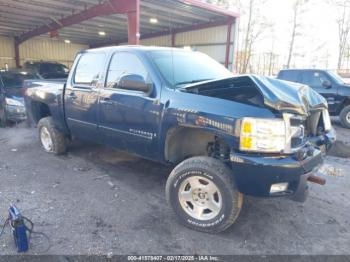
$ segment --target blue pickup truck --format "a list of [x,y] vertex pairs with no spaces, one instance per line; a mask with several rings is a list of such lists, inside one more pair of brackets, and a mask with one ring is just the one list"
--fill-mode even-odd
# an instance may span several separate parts
[[166,198],[182,223],[193,229],[208,232],[221,232],[234,223],[242,208],[243,196],[270,197],[287,196],[295,200],[304,201],[308,192],[307,181],[324,184],[325,180],[315,174],[323,160],[324,153],[336,138],[330,122],[326,100],[307,86],[251,75],[235,77],[220,64],[202,53],[170,48],[131,46],[121,46],[82,51],[77,55],[68,79],[51,81],[40,80],[26,81],[28,110],[38,127],[41,144],[48,153],[63,154],[71,137],[75,137],[103,144],[135,154],[147,159],[174,166],[166,185]]

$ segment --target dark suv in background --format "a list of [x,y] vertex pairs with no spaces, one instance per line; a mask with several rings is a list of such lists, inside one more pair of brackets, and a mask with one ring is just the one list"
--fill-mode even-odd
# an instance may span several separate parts
[[55,62],[48,62],[41,61],[37,62],[25,62],[24,65],[24,69],[28,70],[33,71],[39,74],[42,78],[47,79],[61,79],[66,78],[68,77],[69,69],[63,64]]
[[345,83],[343,79],[335,73],[331,71],[326,70],[312,69],[294,69],[290,70],[281,70],[276,78],[283,80],[300,83],[304,84],[309,86],[326,98],[328,103],[329,109],[329,113],[334,116],[339,116],[342,125],[347,128],[350,128],[350,85]]

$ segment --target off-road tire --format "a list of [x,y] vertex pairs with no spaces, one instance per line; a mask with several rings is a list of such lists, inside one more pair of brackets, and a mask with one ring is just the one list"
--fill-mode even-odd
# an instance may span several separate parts
[[340,121],[343,127],[348,128],[350,129],[350,121],[348,117],[347,117],[350,112],[350,105],[349,105],[345,107],[341,110],[339,117],[340,119]]
[[[55,127],[52,117],[45,117],[40,120],[38,124],[39,138],[41,144],[45,151],[56,155],[64,154],[67,150],[67,139],[65,135]],[[43,126],[44,127],[46,127],[51,137],[52,142],[52,146],[51,150],[46,150],[40,138],[41,138],[41,134]]]
[[[166,188],[166,197],[168,202],[172,207],[178,218],[181,223],[190,228],[199,231],[210,233],[218,233],[224,231],[234,223],[238,217],[243,204],[243,194],[238,191],[233,176],[232,170],[222,162],[220,160],[209,157],[202,156],[200,157],[193,157],[186,160],[177,165],[171,173],[167,181]],[[180,203],[178,195],[181,183],[192,176],[200,176],[214,183],[222,197],[222,207],[218,214],[210,220],[199,220],[189,215],[183,208]]]

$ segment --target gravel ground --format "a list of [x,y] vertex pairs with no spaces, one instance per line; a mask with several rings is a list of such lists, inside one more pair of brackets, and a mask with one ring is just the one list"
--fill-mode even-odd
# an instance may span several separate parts
[[[59,157],[45,153],[40,147],[36,135],[36,130],[22,127],[0,129],[0,213],[2,220],[6,217],[8,205],[12,202],[16,203],[24,215],[32,219],[35,224],[35,230],[45,232],[50,238],[50,243],[38,234],[33,236],[30,254],[170,254],[350,254],[350,183],[349,158],[326,157],[327,169],[337,168],[338,172],[326,175],[327,182],[325,186],[311,185],[309,200],[302,204],[285,199],[261,199],[246,197],[242,212],[235,225],[224,233],[213,235],[192,231],[180,225],[165,200],[164,189],[167,177],[171,170],[159,164],[101,146],[76,141],[71,147],[68,154]],[[0,254],[16,254],[9,228],[0,240]],[[348,139],[350,131],[338,127],[338,139]]]

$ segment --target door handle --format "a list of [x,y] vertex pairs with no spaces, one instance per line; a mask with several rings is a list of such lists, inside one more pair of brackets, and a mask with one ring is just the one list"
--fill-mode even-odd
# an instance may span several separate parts
[[108,104],[112,105],[113,103],[113,101],[108,97],[106,97],[100,100],[101,105],[102,104]]
[[69,94],[69,98],[73,99],[73,100],[77,99],[77,97],[74,92],[72,92]]

